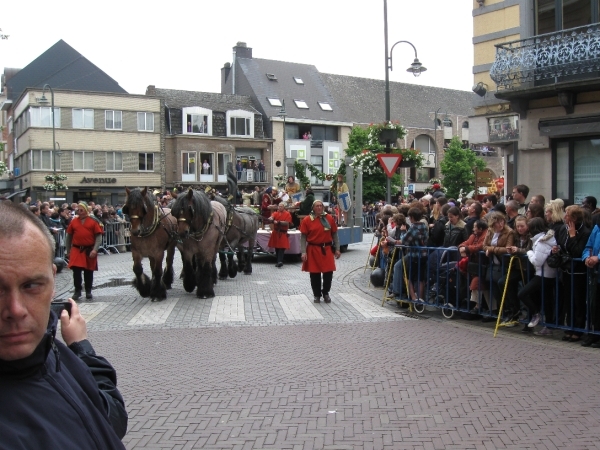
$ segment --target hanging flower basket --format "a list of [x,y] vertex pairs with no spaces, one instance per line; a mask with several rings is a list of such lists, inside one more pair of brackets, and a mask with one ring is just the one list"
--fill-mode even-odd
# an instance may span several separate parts
[[389,128],[384,128],[380,130],[379,136],[378,138],[380,143],[384,145],[391,144],[395,144],[398,138],[398,131],[397,129]]
[[413,160],[404,160],[404,159],[400,162],[399,167],[405,168],[409,168],[416,167],[417,161]]

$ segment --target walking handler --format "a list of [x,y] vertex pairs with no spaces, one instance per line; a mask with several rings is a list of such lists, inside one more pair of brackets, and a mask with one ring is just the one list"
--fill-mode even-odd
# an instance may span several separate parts
[[285,250],[290,248],[289,238],[287,233],[291,223],[292,223],[292,218],[290,213],[286,210],[283,202],[278,204],[278,210],[273,213],[269,220],[273,223],[272,232],[268,243],[268,247],[275,248],[276,252],[277,262],[276,267],[280,268],[283,266],[283,262]]
[[86,202],[81,201],[78,203],[77,216],[72,221],[67,229],[66,240],[66,255],[69,259],[68,267],[73,271],[74,289],[73,300],[77,300],[81,297],[82,289],[82,270],[85,285],[86,299],[92,300],[93,272],[98,270],[97,254],[102,241],[102,235],[103,231],[98,222],[89,217],[88,206]]
[[333,273],[336,269],[334,255],[336,259],[340,257],[340,246],[337,231],[337,226],[332,216],[324,212],[323,201],[315,200],[312,206],[312,212],[302,220],[300,225],[301,237],[301,247],[302,271],[309,272],[315,303],[319,303],[322,294],[325,303],[330,303],[331,299],[329,293],[331,288]]

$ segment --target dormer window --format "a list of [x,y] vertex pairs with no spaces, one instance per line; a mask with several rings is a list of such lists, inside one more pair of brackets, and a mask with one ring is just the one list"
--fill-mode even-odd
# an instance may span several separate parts
[[304,83],[302,79],[303,78],[297,77],[293,77],[294,80],[296,84],[303,85]]
[[189,107],[185,108],[182,108],[183,120],[184,121],[183,128],[183,134],[191,134],[212,135],[212,110],[200,107]]
[[226,112],[227,126],[227,135],[234,137],[241,137],[254,138],[254,114],[251,112],[243,110],[232,110]]
[[323,111],[331,111],[333,110],[331,106],[328,102],[318,102],[319,105]]
[[277,81],[277,79],[276,75],[271,73],[267,73],[266,75],[269,80],[273,81]]
[[282,103],[280,99],[276,98],[271,98],[267,97],[268,100],[271,106],[281,107],[282,105]]
[[304,100],[300,100],[294,99],[295,105],[296,103],[297,108],[302,109],[309,109],[308,105],[307,104]]

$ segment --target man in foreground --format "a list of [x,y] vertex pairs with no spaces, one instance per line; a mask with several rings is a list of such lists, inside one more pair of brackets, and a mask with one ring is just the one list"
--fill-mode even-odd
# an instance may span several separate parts
[[122,398],[116,386],[116,372],[104,358],[97,356],[87,338],[86,324],[75,302],[71,300],[71,315],[64,309],[61,314],[61,332],[65,344],[55,339],[58,318],[50,309],[54,288],[56,268],[53,264],[54,242],[48,230],[39,219],[10,202],[0,202],[0,437],[0,449],[124,449],[120,439],[126,434],[127,416]]

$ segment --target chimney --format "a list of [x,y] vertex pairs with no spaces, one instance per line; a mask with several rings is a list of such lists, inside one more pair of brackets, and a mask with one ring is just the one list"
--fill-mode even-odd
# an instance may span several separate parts
[[236,46],[233,49],[236,54],[236,58],[252,59],[252,48],[248,47],[246,43],[244,42],[237,42]]
[[230,74],[231,72],[231,64],[228,62],[226,62],[221,70],[221,93],[223,94],[230,93],[230,89],[227,88]]
[[156,96],[156,90],[155,85],[148,85],[146,91],[145,95],[150,96]]

